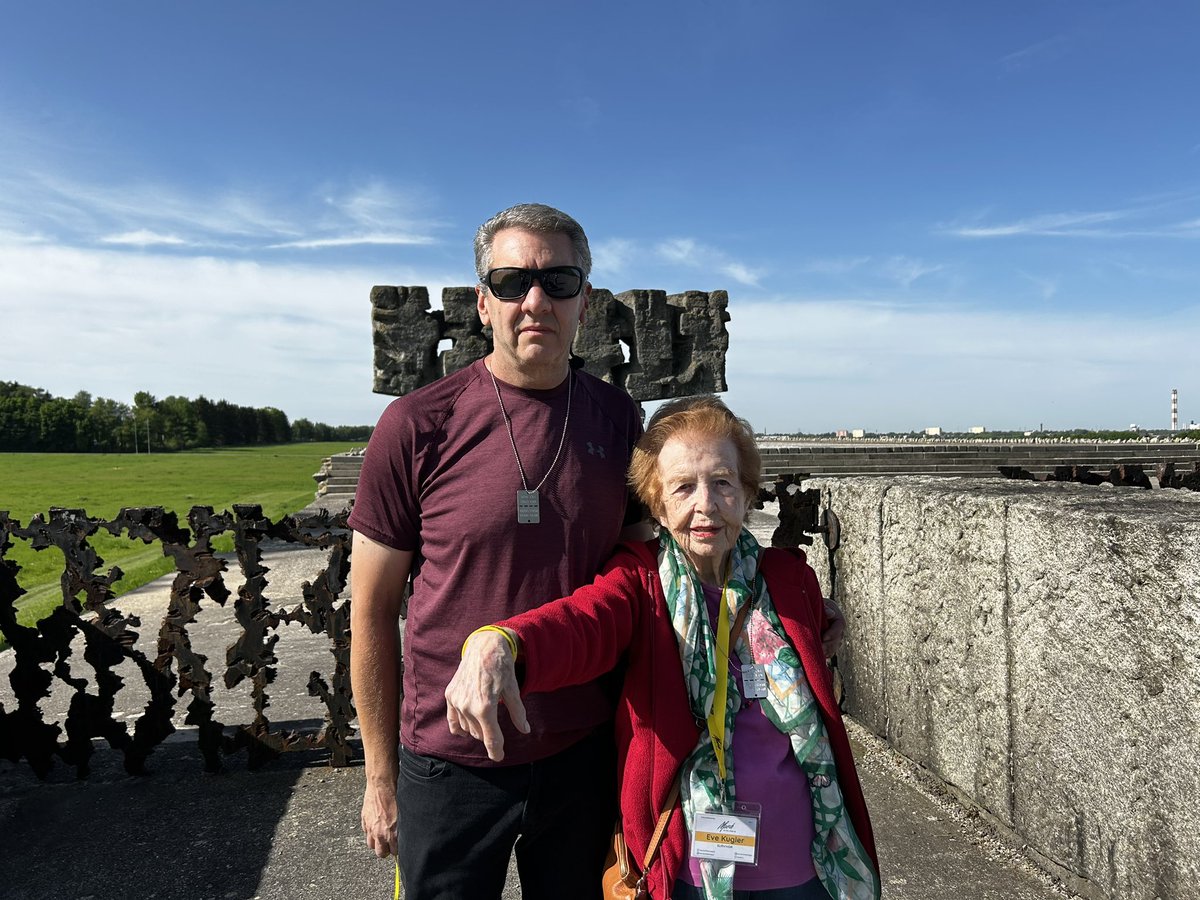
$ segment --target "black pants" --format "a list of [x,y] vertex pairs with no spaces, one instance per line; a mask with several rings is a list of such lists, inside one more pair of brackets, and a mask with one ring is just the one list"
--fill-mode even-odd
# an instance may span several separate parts
[[406,900],[499,900],[514,847],[524,900],[599,899],[601,874],[616,813],[615,751],[611,729],[605,728],[553,757],[530,764],[489,768],[470,767],[412,753],[401,746],[398,786],[399,827],[398,856]]

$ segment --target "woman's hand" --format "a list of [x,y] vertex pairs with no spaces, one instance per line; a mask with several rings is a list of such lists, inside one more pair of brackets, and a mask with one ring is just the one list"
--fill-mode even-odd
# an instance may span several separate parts
[[445,690],[448,726],[452,734],[472,737],[482,742],[490,759],[499,763],[504,757],[504,738],[498,722],[498,707],[501,702],[507,707],[510,718],[517,730],[526,734],[530,731],[515,672],[515,662],[508,641],[496,631],[479,631],[467,640],[460,666]]

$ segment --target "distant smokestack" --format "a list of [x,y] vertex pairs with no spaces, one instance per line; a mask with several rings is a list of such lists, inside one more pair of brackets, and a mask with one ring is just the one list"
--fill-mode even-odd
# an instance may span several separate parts
[[1178,405],[1177,403],[1178,393],[1177,389],[1172,389],[1171,394],[1171,431],[1173,432],[1178,429]]

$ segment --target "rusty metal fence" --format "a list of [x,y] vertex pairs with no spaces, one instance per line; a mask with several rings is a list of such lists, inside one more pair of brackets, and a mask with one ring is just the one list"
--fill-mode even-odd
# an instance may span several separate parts
[[[16,658],[10,676],[16,708],[0,708],[0,758],[26,762],[40,778],[47,775],[58,758],[85,777],[95,738],[123,753],[126,771],[141,774],[152,751],[175,730],[172,720],[177,703],[188,701],[186,723],[196,727],[198,746],[207,770],[219,770],[222,755],[247,750],[251,767],[290,750],[328,750],[331,765],[345,765],[353,758],[349,664],[349,598],[344,596],[349,569],[350,533],[343,515],[288,516],[275,523],[264,517],[259,506],[234,506],[233,513],[193,507],[184,528],[175,513],[158,508],[126,508],[113,520],[89,518],[83,510],[53,509],[47,517],[35,516],[25,527],[0,511],[0,629]],[[112,588],[123,575],[117,566],[102,572],[103,562],[87,539],[101,530],[148,543],[161,542],[163,554],[173,559],[176,572],[153,656],[135,648],[139,617],[122,614]],[[294,622],[329,639],[333,672],[310,672],[307,691],[326,706],[325,725],[313,733],[274,729],[266,714],[269,686],[277,675],[275,649],[281,626]],[[226,653],[223,681],[227,689],[249,681],[255,717],[251,723],[227,728],[214,716],[214,674],[206,657],[194,651],[188,629],[204,603],[231,604],[241,632]],[[32,627],[17,624],[16,602],[23,593],[17,563],[5,556],[16,539],[38,552],[57,546],[65,560],[62,582],[63,605]],[[318,576],[302,585],[301,597],[291,606],[273,607],[264,592],[267,581],[260,544],[266,539],[328,550],[328,564]],[[129,662],[139,674],[149,698],[140,715],[127,723],[113,715],[118,692],[129,687],[116,669],[129,673]],[[242,579],[235,598],[226,584],[226,561],[213,552],[213,539],[231,532]],[[39,706],[57,680],[72,690],[64,723],[46,722]],[[82,636],[85,678],[71,646]]]
[[[0,758],[27,765],[44,779],[58,761],[74,768],[78,777],[86,777],[97,740],[123,754],[124,767],[130,774],[144,773],[147,759],[175,730],[176,707],[186,702],[185,724],[194,728],[205,769],[219,771],[223,756],[246,750],[250,768],[290,751],[325,750],[332,766],[345,766],[357,757],[349,663],[350,633],[350,535],[345,512],[268,520],[259,506],[235,505],[232,513],[194,506],[184,527],[175,513],[158,508],[128,508],[111,521],[89,517],[83,510],[54,509],[24,525],[0,511],[0,629],[15,658],[10,674],[10,709],[0,702]],[[176,570],[153,652],[138,649],[140,618],[123,612],[112,587],[124,574],[116,567],[107,569],[88,539],[101,531],[150,544],[157,541]],[[289,623],[298,623],[328,641],[332,672],[310,671],[306,690],[325,706],[321,726],[291,730],[273,725],[266,714],[278,668],[277,644]],[[66,563],[61,578],[63,604],[31,628],[17,623],[16,602],[25,592],[19,583],[19,565],[7,555],[16,540],[35,551],[60,550]],[[779,524],[772,540],[778,547],[812,543],[811,533],[829,533],[829,523],[820,517],[818,491],[796,491],[799,478],[787,474],[758,500],[778,502]],[[285,604],[267,598],[268,568],[263,561],[263,544],[279,542],[327,551],[327,564]],[[189,628],[210,604],[231,605],[237,626],[233,642],[226,646],[223,671],[194,647]],[[229,726],[218,719],[214,699],[219,680],[227,691],[249,681],[253,721]],[[213,550],[214,538],[231,533],[241,579],[235,594],[227,584],[228,562]],[[41,705],[53,689],[70,693],[63,721],[46,721]],[[117,713],[118,693],[129,690],[149,697],[139,714]],[[142,685],[126,684],[130,671],[135,671]]]

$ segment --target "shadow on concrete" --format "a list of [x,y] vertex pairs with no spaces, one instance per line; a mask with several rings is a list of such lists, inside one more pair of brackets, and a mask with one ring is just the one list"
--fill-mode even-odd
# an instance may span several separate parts
[[175,739],[160,747],[150,759],[148,776],[128,776],[122,768],[119,753],[98,751],[89,780],[75,782],[63,766],[42,783],[25,768],[0,761],[0,830],[6,845],[0,855],[0,898],[10,900],[154,900],[158,898],[350,898],[391,896],[393,872],[390,860],[376,860],[363,845],[357,817],[362,785],[362,767],[330,769],[318,753],[290,753],[254,771],[247,770],[245,753],[227,759],[224,772],[205,775],[195,742]]

